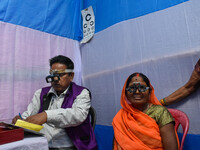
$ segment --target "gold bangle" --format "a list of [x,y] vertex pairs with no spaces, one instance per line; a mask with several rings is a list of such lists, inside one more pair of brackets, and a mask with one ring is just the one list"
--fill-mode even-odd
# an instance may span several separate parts
[[161,99],[160,101],[163,106],[167,106],[165,98]]
[[163,98],[163,99],[165,106],[167,106],[165,98]]
[[160,101],[163,106],[166,104],[164,102],[162,98]]

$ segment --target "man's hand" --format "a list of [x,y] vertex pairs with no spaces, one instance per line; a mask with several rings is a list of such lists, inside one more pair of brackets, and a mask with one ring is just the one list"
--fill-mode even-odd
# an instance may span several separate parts
[[46,112],[42,112],[42,113],[37,114],[26,118],[24,121],[25,121],[36,124],[40,125],[44,124],[47,120],[47,116]]
[[21,119],[20,116],[16,115],[18,116],[15,116],[12,120],[12,124],[15,124],[18,119]]
[[195,70],[200,74],[200,59],[199,59],[195,66]]
[[191,94],[195,91],[200,87],[200,72],[197,71],[200,71],[200,58],[197,62],[195,67],[190,77],[190,78],[186,84],[178,89],[174,92],[165,98],[165,99],[167,103],[167,105],[173,104],[179,101],[180,101],[186,97]]
[[189,80],[186,84],[185,87],[190,90],[193,90],[191,92],[195,91],[196,89],[200,87],[200,83],[199,85],[200,81],[200,59],[199,59],[195,66],[195,69],[193,71],[191,76]]

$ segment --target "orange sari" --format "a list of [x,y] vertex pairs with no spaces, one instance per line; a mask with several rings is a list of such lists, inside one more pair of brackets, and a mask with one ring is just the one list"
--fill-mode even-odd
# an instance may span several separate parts
[[[136,109],[127,103],[126,97],[125,95],[126,81],[123,88],[121,96],[121,103],[122,109],[118,112],[114,118],[112,123],[114,131],[115,140],[114,141],[114,150],[152,150],[150,149],[158,150],[162,150],[163,148],[160,133],[159,127],[154,119],[153,119],[144,113]],[[154,93],[154,89],[151,85],[152,90],[149,102],[156,105],[161,105]]]

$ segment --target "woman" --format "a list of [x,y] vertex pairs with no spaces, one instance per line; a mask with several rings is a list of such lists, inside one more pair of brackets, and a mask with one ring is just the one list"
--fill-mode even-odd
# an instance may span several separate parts
[[114,137],[115,135],[114,144],[114,150],[148,150],[152,149],[161,150],[161,149],[168,150],[178,150],[178,142],[176,134],[174,128],[174,119],[165,107],[161,106],[158,100],[155,96],[153,87],[151,86],[148,78],[144,75],[140,73],[131,74],[125,83],[122,91],[121,100],[122,109],[120,110],[114,118],[112,123],[114,130]]

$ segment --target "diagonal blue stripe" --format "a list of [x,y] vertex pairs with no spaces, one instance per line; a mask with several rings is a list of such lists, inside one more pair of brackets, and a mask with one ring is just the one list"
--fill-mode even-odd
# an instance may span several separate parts
[[81,18],[81,9],[92,5],[95,13],[96,27],[95,31],[98,32],[116,23],[129,19],[137,17],[167,8],[181,3],[188,0],[92,0],[94,1],[88,0],[83,1],[81,0],[38,0],[40,1],[32,0],[0,0],[0,21],[2,21],[27,27],[49,33],[73,39],[77,40],[81,40],[82,36],[81,25],[82,27]]
[[2,21],[14,24],[23,26],[53,34],[66,37],[77,40],[80,40],[81,36],[81,32],[76,29],[80,29],[80,21],[81,17],[80,10],[81,10],[80,5],[80,1],[82,0],[1,0],[0,3],[0,21]]
[[97,0],[96,2],[96,6],[94,6],[96,9],[96,29],[95,27],[96,32],[98,32],[116,23],[126,20],[134,18],[141,16],[157,11],[179,4],[189,0]]

